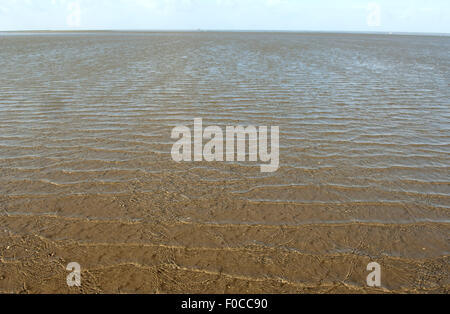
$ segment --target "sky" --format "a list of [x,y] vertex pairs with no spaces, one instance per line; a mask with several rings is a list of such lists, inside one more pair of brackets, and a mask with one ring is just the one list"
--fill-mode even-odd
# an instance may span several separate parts
[[135,30],[280,30],[305,31],[359,31],[396,32],[450,33],[450,0],[444,0],[0,0],[0,30],[76,30],[97,29],[108,30],[112,29]]

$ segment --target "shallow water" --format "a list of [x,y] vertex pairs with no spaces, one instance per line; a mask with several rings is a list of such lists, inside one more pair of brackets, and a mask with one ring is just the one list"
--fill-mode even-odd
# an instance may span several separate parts
[[[262,33],[61,33],[0,36],[0,251],[5,279],[0,280],[0,291],[22,291],[25,281],[28,292],[66,292],[64,264],[77,260],[92,276],[82,292],[346,292],[365,289],[366,264],[376,260],[384,267],[383,288],[390,291],[449,292],[450,216],[450,37],[331,34]],[[274,173],[261,173],[258,163],[175,163],[171,157],[171,129],[177,125],[193,126],[193,118],[203,118],[203,125],[264,125],[280,127],[280,169]]]

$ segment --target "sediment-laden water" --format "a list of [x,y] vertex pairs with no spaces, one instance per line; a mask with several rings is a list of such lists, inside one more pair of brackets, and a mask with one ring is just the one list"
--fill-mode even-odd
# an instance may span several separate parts
[[[382,291],[409,292],[449,292],[450,282],[450,37],[331,34],[263,33],[89,33],[0,34],[0,292],[120,292],[124,293],[247,292],[354,292],[373,291],[366,287],[367,263],[378,262],[382,268]],[[202,118],[204,125],[233,125],[280,126],[280,169],[274,173],[261,173],[258,162],[210,162],[175,163],[171,157],[171,131],[177,125],[192,125],[195,118]],[[82,288],[67,288],[65,265],[76,261],[82,266]]]

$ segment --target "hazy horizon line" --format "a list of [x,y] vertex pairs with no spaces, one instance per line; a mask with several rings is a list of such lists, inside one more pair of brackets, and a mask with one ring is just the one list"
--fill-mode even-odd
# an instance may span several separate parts
[[19,30],[0,30],[0,33],[65,33],[110,32],[119,32],[166,33],[194,33],[207,32],[230,33],[234,32],[239,33],[247,32],[248,33],[320,33],[325,34],[329,33],[334,34],[366,34],[399,35],[418,35],[441,36],[450,36],[450,33],[430,32],[413,32],[391,31],[369,31],[347,30],[288,30],[266,29],[257,30],[251,29],[81,29],[41,29]]

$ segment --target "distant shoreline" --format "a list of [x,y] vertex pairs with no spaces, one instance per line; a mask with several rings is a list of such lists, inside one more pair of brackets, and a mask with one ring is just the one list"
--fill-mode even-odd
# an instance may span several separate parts
[[442,37],[449,37],[450,33],[427,33],[405,32],[379,32],[357,31],[313,31],[291,30],[125,30],[107,30],[101,29],[97,30],[89,29],[84,30],[0,30],[0,35],[5,33],[10,34],[81,34],[104,33],[139,33],[144,34],[169,33],[269,33],[292,34],[304,34],[343,35],[384,35],[407,36],[419,36]]

